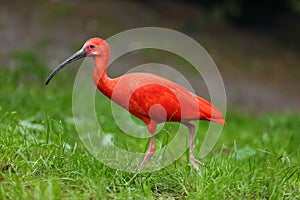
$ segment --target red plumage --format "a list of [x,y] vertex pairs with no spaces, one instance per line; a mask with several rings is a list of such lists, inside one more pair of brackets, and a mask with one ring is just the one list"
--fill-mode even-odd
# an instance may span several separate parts
[[[98,85],[99,90],[100,90],[109,97],[114,101],[129,111],[129,112],[145,121],[147,123],[152,119],[153,120],[158,123],[168,121],[175,122],[197,120],[206,120],[215,122],[221,124],[225,124],[224,118],[222,113],[210,103],[206,100],[192,93],[181,86],[171,81],[157,75],[146,73],[130,73],[132,74],[127,74],[116,79],[110,80],[115,82],[108,92],[106,86],[100,82]],[[160,105],[163,110],[160,109],[156,112],[153,111],[153,115],[151,119],[149,111],[153,105]],[[106,79],[106,77],[102,77],[102,79]]]

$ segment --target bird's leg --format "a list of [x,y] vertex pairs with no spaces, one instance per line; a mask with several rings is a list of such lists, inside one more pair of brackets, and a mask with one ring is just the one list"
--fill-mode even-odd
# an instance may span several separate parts
[[190,150],[189,148],[190,152],[190,162],[194,168],[198,171],[199,169],[196,163],[200,164],[200,165],[204,166],[206,165],[202,162],[196,159],[195,160],[194,153],[194,142],[195,132],[195,128],[193,124],[189,123],[183,123],[188,127],[190,134]]
[[155,135],[151,134],[150,144],[147,152],[145,157],[144,158],[144,159],[141,165],[140,170],[142,170],[145,166],[149,160],[151,156],[152,156],[156,149],[155,148],[155,144],[154,140],[155,142],[154,136]]
[[141,170],[143,169],[155,151],[156,150],[155,147],[155,141],[154,134],[156,130],[157,123],[155,121],[151,120],[149,122],[148,120],[147,127],[149,132],[151,136],[150,141],[149,147],[143,161],[142,162],[140,169]]

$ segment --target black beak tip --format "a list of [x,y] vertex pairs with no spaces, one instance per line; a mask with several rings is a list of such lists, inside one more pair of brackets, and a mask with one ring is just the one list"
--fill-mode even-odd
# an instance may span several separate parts
[[49,85],[47,84],[49,83],[51,79],[48,77],[45,82],[45,85]]

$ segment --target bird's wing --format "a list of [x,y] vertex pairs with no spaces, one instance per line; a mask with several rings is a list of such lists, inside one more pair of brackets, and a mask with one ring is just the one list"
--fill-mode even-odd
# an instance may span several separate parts
[[119,85],[123,86],[126,85],[126,87],[122,87],[122,91],[120,91],[120,97],[124,103],[125,98],[128,102],[127,105],[123,106],[136,116],[142,116],[155,119],[159,122],[162,121],[171,121],[192,120],[201,119],[214,121],[214,118],[223,118],[223,114],[214,107],[214,106],[204,99],[192,93],[183,87],[167,79],[153,74],[143,73],[132,73],[120,77]]

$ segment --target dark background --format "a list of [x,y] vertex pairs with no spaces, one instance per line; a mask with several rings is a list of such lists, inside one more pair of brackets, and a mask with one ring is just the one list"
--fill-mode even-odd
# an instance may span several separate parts
[[[254,113],[263,112],[300,111],[300,43],[299,39],[300,31],[300,2],[296,0],[279,1],[281,0],[248,1],[244,0],[190,1],[73,1],[42,1],[32,0],[30,1],[9,1],[1,2],[0,11],[0,68],[20,68],[19,62],[22,56],[31,57],[34,62],[40,62],[49,67],[49,72],[56,65],[77,50],[90,37],[99,36],[105,39],[122,31],[138,27],[153,26],[169,28],[186,34],[199,42],[209,53],[216,63],[224,79],[227,94],[229,109]],[[152,60],[145,58],[144,62],[124,61],[124,65],[141,64]],[[111,74],[117,74],[124,72],[118,68],[113,68]],[[135,59],[133,55],[129,55],[129,59]],[[43,81],[47,77],[40,77]],[[45,84],[41,81],[41,85]]]

